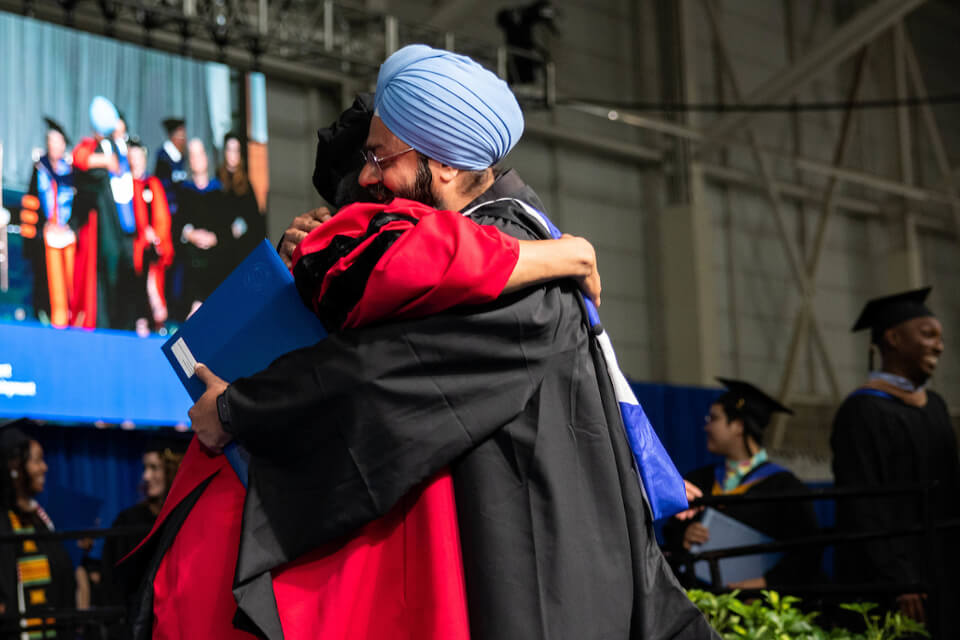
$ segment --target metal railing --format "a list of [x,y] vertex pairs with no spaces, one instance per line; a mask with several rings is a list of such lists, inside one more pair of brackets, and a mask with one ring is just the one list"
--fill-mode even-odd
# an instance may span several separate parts
[[[672,566],[684,568],[689,577],[695,576],[695,564],[707,561],[711,579],[706,589],[716,592],[726,592],[732,590],[723,583],[720,561],[729,558],[814,548],[841,547],[882,539],[924,536],[924,560],[920,582],[904,583],[876,583],[816,583],[775,586],[778,592],[817,598],[823,602],[838,602],[849,599],[915,593],[927,594],[925,605],[929,611],[926,622],[937,638],[936,631],[943,626],[947,612],[940,599],[945,580],[942,572],[934,570],[941,547],[938,543],[943,532],[960,530],[960,518],[935,521],[930,495],[938,486],[934,483],[889,487],[829,488],[762,496],[748,495],[707,496],[691,502],[691,507],[717,507],[778,502],[798,503],[822,500],[850,500],[886,498],[915,495],[919,499],[921,522],[907,526],[881,530],[852,532],[833,529],[822,529],[820,534],[762,543],[737,546],[694,553],[665,553]],[[742,589],[747,596],[756,595],[759,589]]]

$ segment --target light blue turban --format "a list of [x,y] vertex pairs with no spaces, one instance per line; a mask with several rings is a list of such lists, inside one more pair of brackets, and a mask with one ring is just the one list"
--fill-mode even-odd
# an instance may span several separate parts
[[468,57],[418,44],[404,47],[389,57],[380,68],[375,95],[375,111],[390,131],[406,143],[427,156],[452,167],[469,170],[480,170],[492,166],[505,157],[521,137],[524,125],[522,113],[515,97],[506,83]]
[[113,132],[118,123],[119,117],[117,110],[111,101],[102,96],[97,96],[91,101],[89,112],[91,122],[94,129],[100,136],[106,136]]

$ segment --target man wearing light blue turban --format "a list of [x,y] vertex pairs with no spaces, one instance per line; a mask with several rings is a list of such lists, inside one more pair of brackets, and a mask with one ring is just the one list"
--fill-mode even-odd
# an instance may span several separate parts
[[518,142],[523,132],[523,115],[515,97],[505,82],[470,58],[423,45],[408,45],[389,57],[380,68],[369,137],[365,146],[366,163],[358,181],[382,202],[396,195],[445,209],[458,210],[491,187],[494,181],[493,166],[500,162]]
[[[363,526],[388,513],[442,469],[449,468],[453,477],[469,629],[436,629],[431,638],[449,640],[694,640],[718,638],[675,580],[655,541],[652,517],[619,412],[613,379],[574,281],[556,280],[502,297],[490,305],[340,332],[313,346],[284,355],[263,371],[211,391],[191,410],[195,429],[237,440],[252,456],[246,505],[270,526],[245,528],[234,584],[240,610],[272,640],[279,625],[269,570],[326,545],[337,546]],[[552,237],[538,196],[514,171],[495,168],[519,140],[524,121],[514,96],[503,82],[468,58],[416,44],[398,51],[382,65],[358,182],[380,201],[399,196],[459,212],[525,241]],[[359,614],[356,637],[411,637],[400,619],[371,620]],[[368,255],[385,255],[399,236],[370,223]],[[356,261],[351,294],[362,291],[373,263]]]

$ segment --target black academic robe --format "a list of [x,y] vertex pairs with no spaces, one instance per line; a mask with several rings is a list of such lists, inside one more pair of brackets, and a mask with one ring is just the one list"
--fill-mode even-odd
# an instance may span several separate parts
[[244,193],[240,194],[230,189],[225,185],[221,196],[223,210],[230,225],[230,232],[226,239],[223,260],[226,274],[230,273],[266,236],[266,223],[265,216],[260,213],[258,204],[252,189],[249,185]]
[[[175,317],[182,320],[189,311],[192,302],[205,300],[228,274],[233,264],[231,260],[235,245],[231,230],[232,214],[225,207],[225,197],[218,180],[212,179],[205,188],[200,189],[192,182],[183,182],[179,190],[179,211],[172,219],[171,233],[176,250],[175,263],[183,267],[183,282],[180,308],[175,309]],[[185,225],[213,232],[217,237],[217,245],[207,249],[201,249],[183,239]]]
[[[270,570],[323,544],[341,539],[388,512],[406,493],[447,466],[452,467],[463,553],[471,636],[475,639],[716,638],[676,581],[655,543],[650,513],[637,477],[608,374],[598,372],[598,354],[574,282],[557,281],[505,297],[488,306],[338,333],[314,346],[285,355],[259,374],[233,382],[225,394],[233,433],[252,455],[235,589],[240,609],[271,639],[280,627],[270,585]],[[519,204],[502,200],[481,209],[473,218],[525,240],[540,237]],[[514,196],[542,209],[536,195],[509,171],[473,204]]]
[[[779,541],[818,535],[819,529],[812,502],[764,502],[749,504],[735,504],[715,507],[725,514]],[[743,478],[738,487],[726,493],[716,482],[717,465],[708,465],[688,473],[685,478],[699,488],[705,496],[728,494],[736,495],[765,496],[805,492],[809,489],[791,472],[768,461],[759,465]],[[785,552],[777,564],[764,574],[768,586],[774,588],[807,584],[822,581],[823,577],[820,571],[822,548],[807,548]],[[664,527],[665,546],[678,557],[678,565],[687,554],[682,543],[685,530],[691,523],[702,519],[702,513],[692,520],[682,521],[672,517]],[[724,463],[720,463],[722,473]]]
[[[182,155],[173,147],[173,143],[168,140],[162,145],[158,151],[153,175],[160,179],[166,193],[171,214],[176,215],[178,208],[179,187],[188,177],[186,163]],[[175,161],[173,156],[178,157]]]
[[[894,487],[935,482],[937,486],[931,495],[931,505],[936,521],[960,517],[960,465],[956,439],[944,399],[935,392],[927,391],[927,404],[923,408],[908,405],[896,398],[873,390],[861,390],[846,398],[835,417],[831,439],[836,487]],[[836,551],[836,575],[838,580],[849,583],[917,583],[937,577],[924,569],[930,548],[923,536],[891,537],[848,545],[838,545]],[[923,523],[921,501],[916,494],[879,498],[842,500],[837,503],[837,527],[840,532],[861,532],[900,529]],[[934,570],[955,583],[959,568],[957,563],[960,529],[944,531],[933,552]],[[951,598],[958,596],[954,587]]]

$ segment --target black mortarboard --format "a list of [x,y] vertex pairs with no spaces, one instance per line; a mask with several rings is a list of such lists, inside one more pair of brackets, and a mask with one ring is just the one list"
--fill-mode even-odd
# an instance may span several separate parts
[[144,453],[149,453],[154,452],[159,453],[163,453],[168,451],[175,454],[184,454],[190,442],[190,437],[179,438],[171,436],[155,436],[148,440],[144,449]]
[[879,346],[884,332],[908,320],[919,317],[930,317],[934,315],[923,303],[931,291],[931,286],[919,289],[913,290],[879,298],[868,301],[852,329],[853,333],[870,327],[871,331],[871,342]]
[[163,127],[169,136],[178,128],[185,125],[185,120],[181,118],[173,117],[167,117],[162,122]]
[[31,438],[23,431],[34,427],[36,423],[28,418],[20,418],[5,422],[0,427],[0,454],[7,458],[11,457],[19,449],[30,442]]
[[142,148],[146,150],[146,146],[140,138],[136,136],[131,136],[126,143],[128,147],[137,147]]
[[56,131],[62,135],[67,145],[69,146],[72,143],[61,125],[57,122],[51,118],[46,116],[43,118],[47,126],[48,130]]
[[776,412],[783,412],[792,415],[793,411],[780,403],[753,385],[747,382],[717,377],[718,381],[727,388],[727,392],[720,396],[717,402],[733,408],[737,411],[753,418],[759,428],[763,429],[769,424],[771,415]]
[[356,182],[364,163],[361,151],[368,135],[370,123],[373,113],[373,94],[362,93],[357,96],[352,106],[342,113],[336,121],[328,127],[317,130],[318,138],[313,183],[318,193],[329,203],[338,208],[370,197]]

